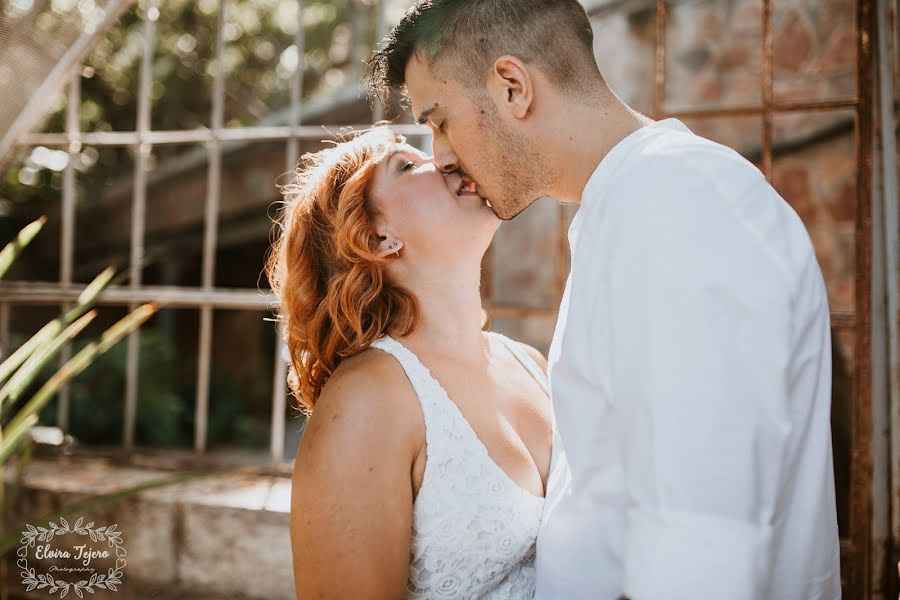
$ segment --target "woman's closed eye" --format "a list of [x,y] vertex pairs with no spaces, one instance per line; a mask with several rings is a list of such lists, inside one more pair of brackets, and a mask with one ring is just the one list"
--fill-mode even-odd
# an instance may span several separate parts
[[416,167],[418,165],[412,161],[405,161],[402,165],[400,169],[400,173],[404,173]]

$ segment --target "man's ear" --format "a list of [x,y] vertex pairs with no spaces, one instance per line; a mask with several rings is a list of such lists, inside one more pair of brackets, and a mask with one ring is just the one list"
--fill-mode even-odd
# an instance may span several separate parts
[[506,109],[514,118],[523,119],[528,115],[534,100],[534,81],[527,67],[519,58],[509,55],[505,55],[498,58],[494,64],[488,80],[489,91],[500,109]]

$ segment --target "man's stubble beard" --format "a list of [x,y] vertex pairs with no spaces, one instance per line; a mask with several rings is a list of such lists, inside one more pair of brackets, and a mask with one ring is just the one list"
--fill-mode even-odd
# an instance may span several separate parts
[[512,131],[503,124],[495,106],[488,98],[485,98],[479,116],[479,128],[485,139],[485,166],[498,175],[499,196],[488,198],[495,213],[501,220],[512,220],[551,189],[556,177],[545,158],[539,153],[532,142],[520,134]]

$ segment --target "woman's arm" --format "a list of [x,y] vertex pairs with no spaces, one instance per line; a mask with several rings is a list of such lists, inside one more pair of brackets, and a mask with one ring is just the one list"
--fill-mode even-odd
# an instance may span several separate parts
[[405,595],[409,564],[412,510],[411,466],[419,443],[423,440],[421,413],[415,396],[401,369],[390,358],[373,351],[352,360],[337,371],[324,388],[304,435],[293,472],[291,511],[291,532],[295,581],[298,600],[357,598],[397,600]]

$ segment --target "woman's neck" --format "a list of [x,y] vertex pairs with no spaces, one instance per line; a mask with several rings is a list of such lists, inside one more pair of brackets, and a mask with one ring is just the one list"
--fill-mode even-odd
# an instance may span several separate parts
[[480,290],[480,269],[461,277],[456,277],[444,270],[432,270],[429,276],[405,281],[404,285],[417,297],[420,311],[419,325],[414,332],[405,338],[411,344],[424,346],[430,351],[446,357],[459,357],[464,360],[482,362],[487,354],[486,343],[482,329],[483,321],[482,300]]

